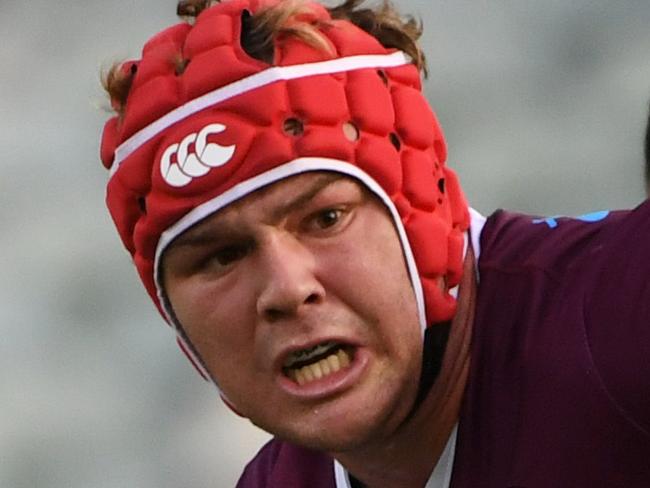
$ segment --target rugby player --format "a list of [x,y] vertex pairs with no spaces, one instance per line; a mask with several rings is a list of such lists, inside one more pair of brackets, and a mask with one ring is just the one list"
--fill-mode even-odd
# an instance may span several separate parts
[[373,10],[354,0],[330,8],[305,0],[228,0],[221,2],[181,1],[177,11],[185,20],[148,40],[139,59],[116,65],[104,79],[116,113],[104,128],[100,157],[110,172],[106,202],[122,239],[152,300],[177,334],[179,345],[204,377],[216,385],[227,405],[275,436],[246,467],[239,487],[430,487],[475,488],[648,487],[650,479],[650,202],[632,211],[600,212],[576,218],[539,218],[499,211],[486,219],[469,208],[454,172],[447,166],[444,137],[420,85],[426,62],[417,42],[421,26],[386,3]]

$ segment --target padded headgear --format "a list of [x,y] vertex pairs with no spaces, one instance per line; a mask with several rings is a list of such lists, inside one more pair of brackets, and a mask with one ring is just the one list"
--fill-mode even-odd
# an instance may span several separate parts
[[[183,231],[220,208],[271,182],[305,171],[325,170],[338,171],[358,179],[383,200],[393,214],[403,245],[423,324],[431,324],[451,319],[456,305],[448,290],[459,282],[462,267],[463,235],[469,224],[468,208],[454,173],[445,166],[446,146],[437,119],[422,94],[419,71],[402,52],[383,47],[378,40],[348,21],[332,20],[324,7],[311,3],[311,18],[300,19],[317,22],[332,52],[313,47],[292,36],[281,36],[276,39],[273,67],[248,55],[242,47],[242,17],[270,4],[259,0],[228,0],[201,12],[193,26],[184,22],[160,32],[145,44],[141,60],[123,64],[123,69],[135,73],[123,116],[110,119],[104,129],[101,151],[102,162],[112,171],[107,190],[107,204],[125,246],[132,255],[140,276],[153,301],[169,322],[174,320],[157,277],[159,259],[166,246]],[[176,69],[179,57],[187,67],[180,75]]]

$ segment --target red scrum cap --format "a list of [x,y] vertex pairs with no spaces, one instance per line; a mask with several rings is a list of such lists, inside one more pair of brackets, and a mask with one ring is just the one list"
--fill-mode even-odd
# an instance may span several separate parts
[[[449,289],[460,281],[465,230],[469,227],[468,208],[455,174],[445,166],[446,147],[437,119],[421,92],[420,72],[403,52],[386,48],[374,37],[346,20],[332,20],[326,8],[310,2],[310,13],[300,19],[318,24],[329,49],[318,49],[292,36],[277,37],[272,65],[251,57],[241,45],[242,18],[271,4],[263,0],[228,0],[204,10],[193,25],[184,22],[158,33],[145,44],[141,60],[125,63],[122,68],[134,74],[123,116],[110,118],[104,129],[101,150],[102,161],[110,171],[106,202],[124,244],[132,256],[142,281],[159,310],[172,325],[177,326],[159,279],[160,256],[174,238],[215,211],[268,184],[307,171],[335,171],[357,179],[384,202],[394,219],[401,240],[423,325],[449,320],[455,312],[455,300],[440,284],[441,277]],[[176,68],[181,58],[185,68],[181,74]]]

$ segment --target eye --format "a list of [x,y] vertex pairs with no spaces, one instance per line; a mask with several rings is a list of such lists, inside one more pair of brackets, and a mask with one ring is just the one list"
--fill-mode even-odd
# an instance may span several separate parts
[[304,222],[304,226],[303,229],[308,232],[319,234],[324,233],[328,235],[335,233],[344,229],[349,219],[351,212],[345,208],[330,207],[326,207],[309,215]]
[[246,243],[229,245],[219,248],[210,254],[207,260],[207,266],[226,267],[245,257],[250,252],[252,245]]
[[335,225],[340,221],[343,216],[343,211],[339,209],[327,209],[320,212],[316,215],[314,219],[314,223],[317,227],[321,229],[325,229],[331,227]]

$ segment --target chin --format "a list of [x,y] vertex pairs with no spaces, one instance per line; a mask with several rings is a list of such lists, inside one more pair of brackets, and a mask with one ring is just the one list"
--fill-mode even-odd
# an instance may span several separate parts
[[355,401],[353,405],[346,401],[341,401],[315,406],[309,410],[297,415],[292,416],[289,422],[282,425],[267,425],[263,422],[258,423],[254,422],[257,426],[273,434],[280,439],[311,449],[333,453],[354,450],[383,440],[390,436],[399,427],[406,417],[407,411],[402,411],[403,405],[401,401],[390,402],[380,396],[375,397],[375,401],[371,402],[372,408],[368,408],[369,402],[363,402]]
[[330,453],[351,451],[359,448],[365,445],[372,439],[377,437],[372,426],[351,426],[340,428],[336,428],[312,425],[309,425],[302,429],[289,429],[277,433],[275,436],[281,439],[306,448]]

